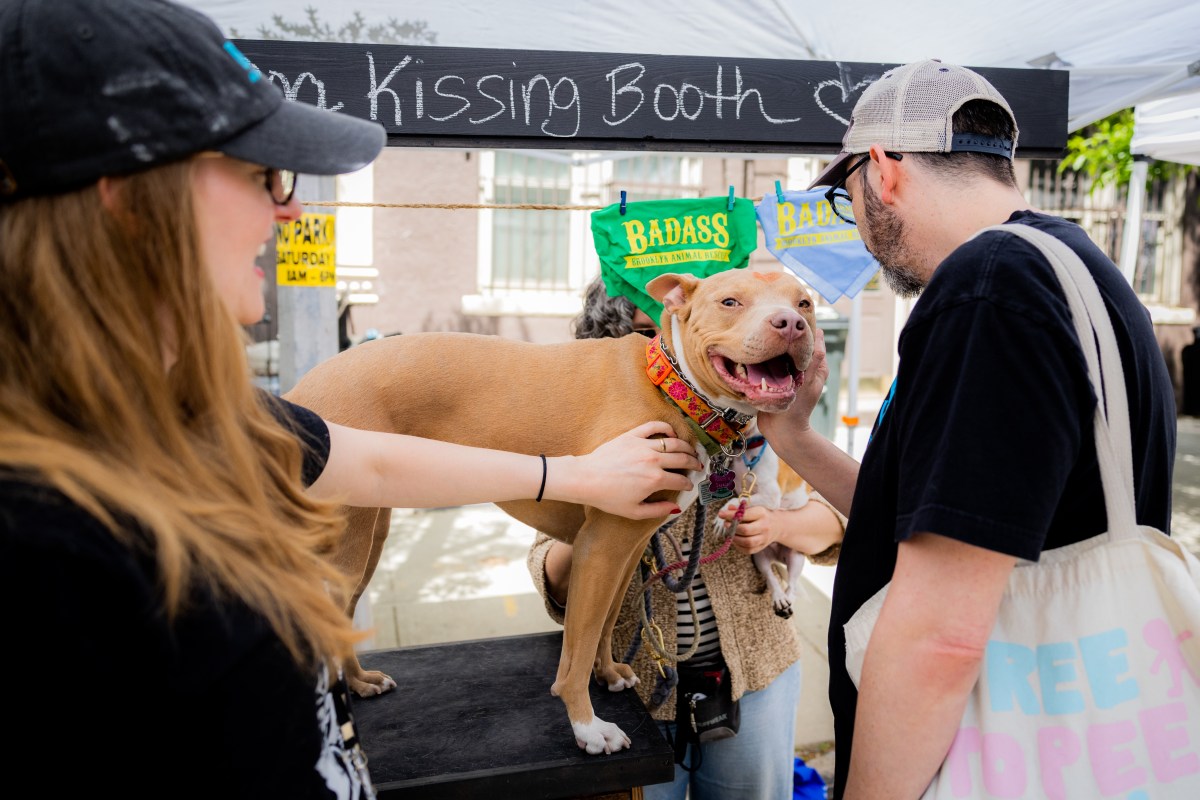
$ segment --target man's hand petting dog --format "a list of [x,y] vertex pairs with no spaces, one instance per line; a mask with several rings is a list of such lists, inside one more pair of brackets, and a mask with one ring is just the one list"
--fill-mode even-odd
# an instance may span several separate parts
[[811,429],[811,416],[819,401],[824,387],[829,377],[829,369],[823,332],[818,326],[813,326],[813,337],[814,347],[811,361],[805,372],[805,380],[797,388],[795,401],[787,408],[778,412],[761,412],[757,418],[757,428],[769,441],[807,431]]

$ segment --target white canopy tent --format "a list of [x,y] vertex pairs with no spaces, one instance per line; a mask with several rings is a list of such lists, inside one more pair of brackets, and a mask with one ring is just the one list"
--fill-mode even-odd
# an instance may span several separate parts
[[[1131,146],[1134,155],[1145,155],[1154,159],[1200,166],[1200,89],[1138,104],[1135,110],[1135,131]],[[1195,65],[1200,71],[1200,61]]]
[[306,7],[312,7],[320,20],[336,30],[359,13],[367,23],[424,20],[437,40],[423,43],[444,46],[900,63],[930,57],[971,66],[1021,68],[1032,67],[1070,69],[1069,130],[1074,130],[1123,108],[1190,89],[1200,90],[1200,77],[1188,74],[1188,66],[1200,58],[1200,2],[1190,0],[1012,0],[1000,6],[989,2],[863,0],[843,5],[781,0],[644,0],[638,3],[609,0],[562,0],[552,4],[537,0],[305,0],[184,0],[211,15],[228,34],[243,38],[263,38],[262,28],[278,33],[275,15],[290,23],[307,23]]

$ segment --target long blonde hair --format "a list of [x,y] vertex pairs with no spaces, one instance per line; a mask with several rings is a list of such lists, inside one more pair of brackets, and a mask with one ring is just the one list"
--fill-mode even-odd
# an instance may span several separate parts
[[[120,180],[116,208],[105,208],[97,186],[0,207],[0,363],[0,469],[56,488],[104,523],[122,543],[156,558],[165,611],[174,618],[200,589],[225,599],[238,598],[264,615],[300,664],[345,658],[358,637],[338,602],[345,590],[344,578],[325,557],[341,528],[335,507],[308,499],[300,487],[301,445],[273,417],[249,377],[242,330],[221,301],[202,264],[193,211],[191,163],[181,161]],[[164,368],[163,343],[174,349],[175,363]]]

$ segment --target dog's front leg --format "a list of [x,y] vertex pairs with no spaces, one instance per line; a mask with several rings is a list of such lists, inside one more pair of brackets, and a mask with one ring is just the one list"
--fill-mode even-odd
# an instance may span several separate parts
[[574,539],[570,586],[564,623],[563,646],[557,678],[550,691],[563,700],[578,745],[590,754],[611,753],[628,747],[631,741],[618,726],[595,716],[589,694],[589,686],[604,630],[629,581],[630,550],[636,547],[647,524],[606,516],[589,508],[586,522]]
[[614,692],[634,687],[640,682],[631,666],[616,660],[613,650],[612,633],[623,605],[628,588],[646,545],[644,543],[632,555],[626,565],[625,578],[614,598],[604,625],[602,634],[595,657],[594,673],[597,680],[606,685],[609,691]]

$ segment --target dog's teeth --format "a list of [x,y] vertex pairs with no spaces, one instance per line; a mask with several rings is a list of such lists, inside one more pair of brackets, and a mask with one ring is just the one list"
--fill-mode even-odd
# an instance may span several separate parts
[[745,365],[741,363],[737,363],[735,369],[735,374],[742,379],[746,379],[748,376],[747,370]]
[[768,391],[768,385],[765,376],[761,380],[761,387],[762,391]]

